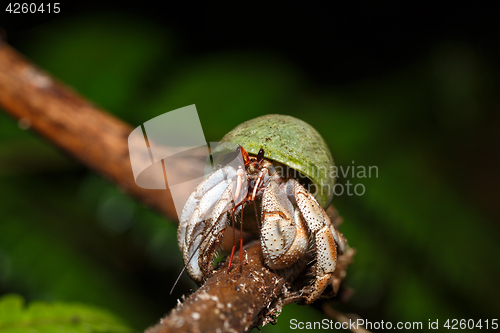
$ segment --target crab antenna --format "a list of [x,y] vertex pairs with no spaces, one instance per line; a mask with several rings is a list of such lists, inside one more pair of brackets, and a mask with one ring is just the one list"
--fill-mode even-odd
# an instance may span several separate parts
[[[230,270],[233,258],[236,245],[235,230],[235,210],[237,206],[235,206],[232,210],[232,219],[233,237],[233,245],[232,249],[229,263],[228,268],[228,272],[229,274]],[[233,204],[234,206],[234,202],[233,200]]]
[[242,210],[240,222],[240,272],[242,268],[243,256],[243,227],[242,229],[243,222],[243,218],[244,214],[243,209],[245,207],[242,207]]
[[185,264],[183,268],[179,274],[174,284],[171,289],[170,293],[171,295],[180,278],[184,272],[194,256],[201,246],[201,245],[209,235],[211,235],[212,232],[216,225],[216,223],[214,223],[210,228],[208,231],[208,232],[202,239],[193,252],[186,263]]
[[[247,202],[244,200],[243,200],[236,204],[232,210],[232,218],[233,238],[233,246],[229,262],[228,268],[228,272],[229,274],[232,263],[236,245],[235,226],[235,218],[234,218],[236,210],[237,210],[239,206],[241,206]],[[242,206],[241,211],[242,217],[243,215],[243,208]],[[242,244],[242,238],[239,239],[241,239],[240,244]]]
[[260,220],[258,216],[258,212],[257,205],[255,201],[255,200],[253,202],[254,208],[256,219],[257,224],[258,226],[259,231],[261,227],[261,225]]
[[[190,262],[194,256],[194,255],[198,249],[197,250],[193,252],[193,253],[186,264],[185,264],[183,268],[179,274],[174,284],[171,289],[169,294],[171,295],[172,294],[175,287],[180,279],[180,278],[186,269]],[[197,249],[199,246],[198,244],[198,246]],[[201,243],[200,244],[201,246]]]

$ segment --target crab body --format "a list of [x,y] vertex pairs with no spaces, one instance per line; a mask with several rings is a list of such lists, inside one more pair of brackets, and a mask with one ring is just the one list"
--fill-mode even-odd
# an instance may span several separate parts
[[[312,235],[316,256],[316,262],[314,268],[314,279],[311,286],[300,291],[306,303],[312,303],[318,298],[329,283],[336,266],[337,256],[345,250],[345,238],[334,228],[320,201],[326,206],[331,198],[329,193],[318,196],[319,200],[304,187],[296,178],[278,168],[283,165],[284,159],[278,160],[279,156],[271,147],[261,147],[256,154],[248,154],[245,147],[241,145],[237,147],[238,156],[234,162],[219,168],[198,185],[186,202],[181,216],[178,233],[178,242],[190,276],[196,281],[200,282],[211,273],[213,258],[220,244],[224,230],[239,215],[242,220],[244,205],[260,200],[260,238],[265,264],[272,269],[284,269],[292,265],[305,255],[309,248],[309,240]],[[275,123],[283,120],[292,122],[295,128],[299,127],[306,128],[325,147],[324,141],[314,129],[300,120],[290,117],[273,115]],[[234,143],[234,134],[243,133],[237,127],[222,140],[222,148],[227,148],[227,143]],[[308,178],[317,190],[322,188],[322,182],[315,178]],[[328,163],[333,163],[331,156],[326,148]],[[313,174],[314,168],[308,165],[306,171]],[[259,121],[269,115],[249,121]],[[270,133],[264,133],[265,139],[270,137]],[[304,171],[293,165],[293,170]],[[275,127],[273,131],[279,133],[280,129]],[[245,145],[252,149],[253,145]],[[269,156],[275,156],[272,161]]]

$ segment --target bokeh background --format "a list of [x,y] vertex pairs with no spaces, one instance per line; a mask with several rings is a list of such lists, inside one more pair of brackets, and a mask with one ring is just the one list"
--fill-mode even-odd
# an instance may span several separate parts
[[[344,283],[354,291],[348,302],[331,301],[334,308],[374,321],[423,321],[425,329],[429,319],[491,319],[500,317],[500,211],[499,207],[500,133],[499,3],[490,1],[442,5],[346,4],[322,7],[301,5],[252,7],[248,5],[192,4],[159,7],[149,0],[135,3],[79,1],[62,2],[60,15],[8,15],[2,2],[0,28],[5,39],[35,63],[101,107],[135,127],[162,113],[196,103],[207,141],[216,141],[243,121],[268,113],[288,114],[309,122],[324,136],[338,166],[378,166],[378,178],[339,177],[338,183],[361,183],[367,188],[363,196],[337,196],[333,202],[345,221],[340,228],[358,252]],[[183,264],[176,242],[176,224],[121,193],[113,184],[85,168],[2,112],[0,118],[0,294],[17,293],[29,300],[56,300],[81,302],[107,308],[139,331],[154,323],[174,306],[178,297],[196,287],[185,275],[171,297],[168,293]],[[319,305],[307,307],[286,306],[276,325],[262,328],[264,332],[289,332],[291,319],[310,321],[326,318]]]

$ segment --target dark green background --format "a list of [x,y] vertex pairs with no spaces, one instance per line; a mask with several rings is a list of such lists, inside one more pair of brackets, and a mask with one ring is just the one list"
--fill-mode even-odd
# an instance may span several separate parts
[[[42,68],[100,106],[134,126],[175,108],[196,104],[207,141],[215,141],[243,121],[268,113],[288,114],[309,122],[325,137],[338,166],[378,166],[378,179],[338,178],[339,183],[363,183],[367,192],[362,196],[340,196],[333,201],[346,222],[340,228],[358,252],[345,282],[355,293],[345,305],[333,300],[333,307],[373,321],[421,321],[454,319],[492,319],[500,315],[499,205],[500,123],[498,6],[492,2],[446,7],[360,6],[257,8],[199,5],[159,8],[149,1],[134,4],[77,2],[63,6],[61,15],[12,16],[2,12],[0,23],[9,42]],[[174,306],[177,298],[196,286],[185,275],[171,297],[168,292],[183,264],[176,242],[176,225],[124,195],[110,183],[72,160],[34,133],[21,129],[11,117],[0,113],[0,294],[16,292],[31,300],[79,301],[107,308],[139,330],[153,324]],[[316,307],[286,306],[276,326],[265,326],[263,332],[287,332],[291,317],[301,321],[321,320],[325,315]]]

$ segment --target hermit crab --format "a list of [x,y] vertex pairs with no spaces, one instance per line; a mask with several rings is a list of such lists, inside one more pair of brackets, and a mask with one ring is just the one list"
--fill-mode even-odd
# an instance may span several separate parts
[[[198,185],[189,197],[181,214],[178,232],[178,242],[189,274],[196,281],[200,282],[211,273],[214,255],[219,247],[224,230],[237,219],[242,219],[244,206],[253,203],[260,226],[260,238],[265,264],[271,269],[284,269],[293,265],[312,247],[315,253],[314,278],[311,286],[302,290],[305,303],[309,304],[315,301],[329,284],[336,267],[337,256],[345,251],[346,241],[342,234],[334,227],[324,209],[329,205],[333,195],[334,179],[331,175],[333,160],[325,142],[318,132],[308,124],[293,117],[281,115],[266,115],[243,123],[227,134],[213,151],[213,155],[226,156],[221,152],[234,151],[233,158],[230,163],[220,163],[217,169]],[[242,243],[240,239],[240,262],[242,254]],[[257,202],[260,202],[260,216],[258,212]],[[235,249],[233,245],[231,262]]]

